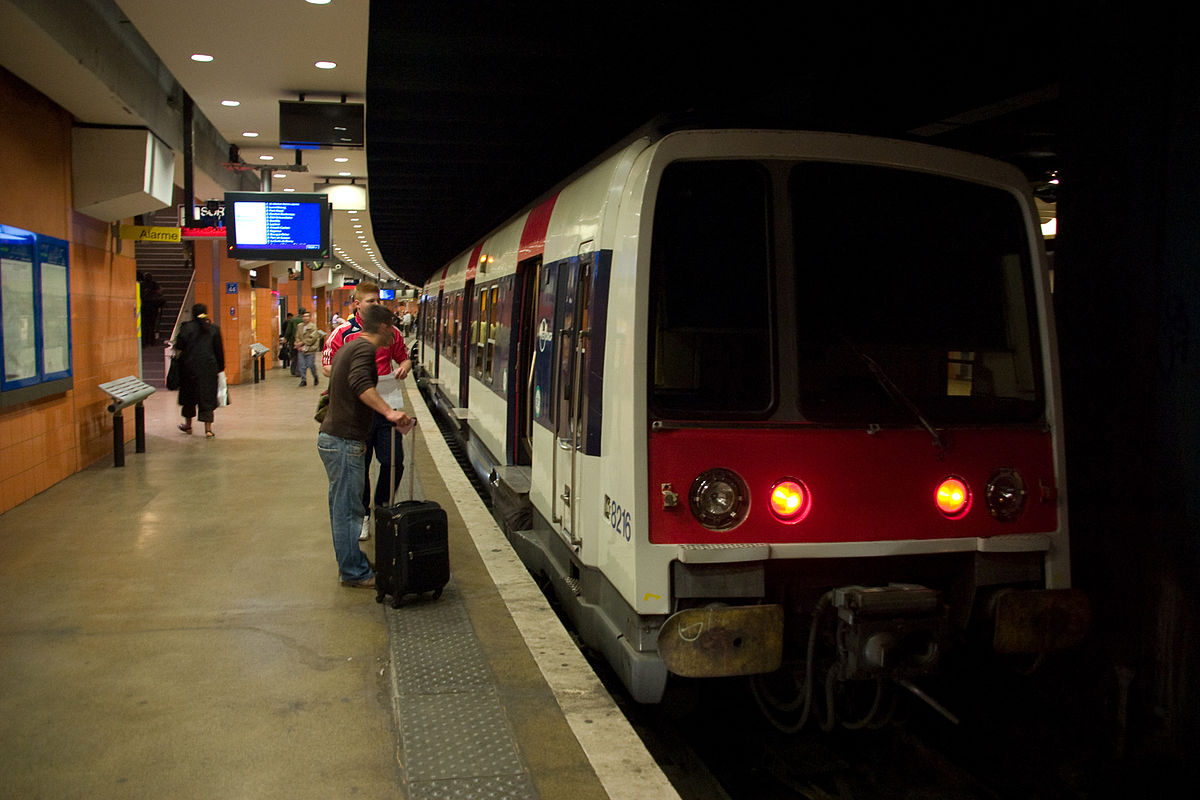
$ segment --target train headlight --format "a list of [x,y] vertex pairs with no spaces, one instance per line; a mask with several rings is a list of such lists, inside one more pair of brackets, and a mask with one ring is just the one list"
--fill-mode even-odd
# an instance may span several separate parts
[[689,495],[689,502],[692,513],[704,527],[715,530],[727,530],[737,525],[745,518],[749,503],[748,493],[744,481],[735,473],[727,469],[716,468],[703,472],[693,481]]
[[969,509],[971,498],[970,492],[965,482],[959,478],[951,476],[946,479],[938,486],[935,499],[936,505],[941,512],[948,517],[954,519],[964,516]]
[[798,480],[788,478],[779,481],[772,488],[770,498],[770,507],[774,516],[782,522],[791,523],[797,523],[806,517],[811,507],[811,496],[806,486]]
[[1023,512],[1026,499],[1025,483],[1016,469],[1003,468],[996,471],[990,478],[985,490],[985,498],[989,511],[995,519],[1006,522],[1014,520]]

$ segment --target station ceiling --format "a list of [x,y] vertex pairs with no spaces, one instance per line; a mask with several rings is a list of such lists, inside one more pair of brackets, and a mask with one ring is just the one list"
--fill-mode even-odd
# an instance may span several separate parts
[[983,153],[1017,164],[1039,186],[1055,167],[1059,24],[1051,3],[967,4],[963,3],[865,4],[667,2],[663,0],[580,5],[559,2],[447,3],[434,0],[371,3],[366,83],[368,159],[373,235],[388,266],[415,283],[635,130],[655,120],[860,132],[929,142]]
[[[200,199],[221,197],[233,176],[269,175],[274,191],[310,191],[328,181],[366,183],[370,215],[336,214],[332,230],[341,261],[363,273],[422,284],[428,275],[636,130],[653,123],[708,124],[858,132],[918,140],[982,153],[1015,163],[1040,187],[1057,164],[1061,26],[1056,3],[1011,0],[1002,4],[933,0],[917,3],[652,0],[581,3],[570,0],[328,0],[207,0],[0,0],[0,63],[66,108],[83,124],[147,126],[181,152],[181,93],[186,93],[224,147],[194,188]],[[366,148],[295,152],[278,147],[278,102],[310,100],[366,102]]]

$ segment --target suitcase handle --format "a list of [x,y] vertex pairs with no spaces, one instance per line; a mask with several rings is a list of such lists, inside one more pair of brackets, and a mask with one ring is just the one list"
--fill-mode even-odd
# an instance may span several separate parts
[[[415,436],[409,447],[408,470],[410,474],[410,483],[409,500],[415,500],[415,454],[414,450],[415,444]],[[391,476],[395,476],[396,464],[395,460],[397,435],[396,427],[391,425],[391,446],[390,450]],[[395,492],[396,484],[394,480],[389,480],[389,507],[395,506]],[[417,422],[414,417],[414,430]]]

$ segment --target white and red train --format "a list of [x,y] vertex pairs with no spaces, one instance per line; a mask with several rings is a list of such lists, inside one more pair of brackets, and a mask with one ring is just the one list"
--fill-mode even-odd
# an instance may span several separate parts
[[903,682],[938,669],[946,652],[979,643],[1002,653],[1039,653],[1075,643],[1086,625],[1086,600],[1071,588],[1059,381],[1045,254],[1029,185],[1019,170],[993,160],[919,144],[842,134],[740,130],[679,130],[635,139],[597,162],[434,274],[424,286],[418,325],[419,377],[431,401],[453,422],[475,470],[489,481],[497,517],[530,570],[548,577],[584,640],[608,659],[637,701],[656,702],[670,673],[692,677],[754,675],[758,700],[779,724],[803,723],[814,700],[831,702],[822,721],[832,722],[836,695],[859,682]]

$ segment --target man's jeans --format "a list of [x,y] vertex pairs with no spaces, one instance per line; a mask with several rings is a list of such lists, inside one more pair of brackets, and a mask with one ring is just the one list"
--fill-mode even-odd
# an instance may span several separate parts
[[[374,493],[374,505],[379,506],[388,506],[393,489],[397,491],[404,471],[404,456],[402,436],[383,415],[376,411],[373,414],[366,444],[364,460],[364,481],[362,487],[362,501],[365,508],[369,508],[371,502],[370,479],[370,466],[372,454],[381,463]],[[391,467],[393,433],[396,447],[395,459],[396,469],[393,475]]]
[[334,436],[321,432],[318,438],[318,448],[329,479],[329,507],[333,542],[341,581],[361,581],[371,577],[372,572],[366,556],[359,548],[358,542],[365,510],[360,499],[363,485],[366,446],[364,442]]
[[311,370],[314,385],[319,384],[318,375],[315,365],[315,352],[297,352],[296,357],[300,376],[303,382],[307,383],[307,372]]

